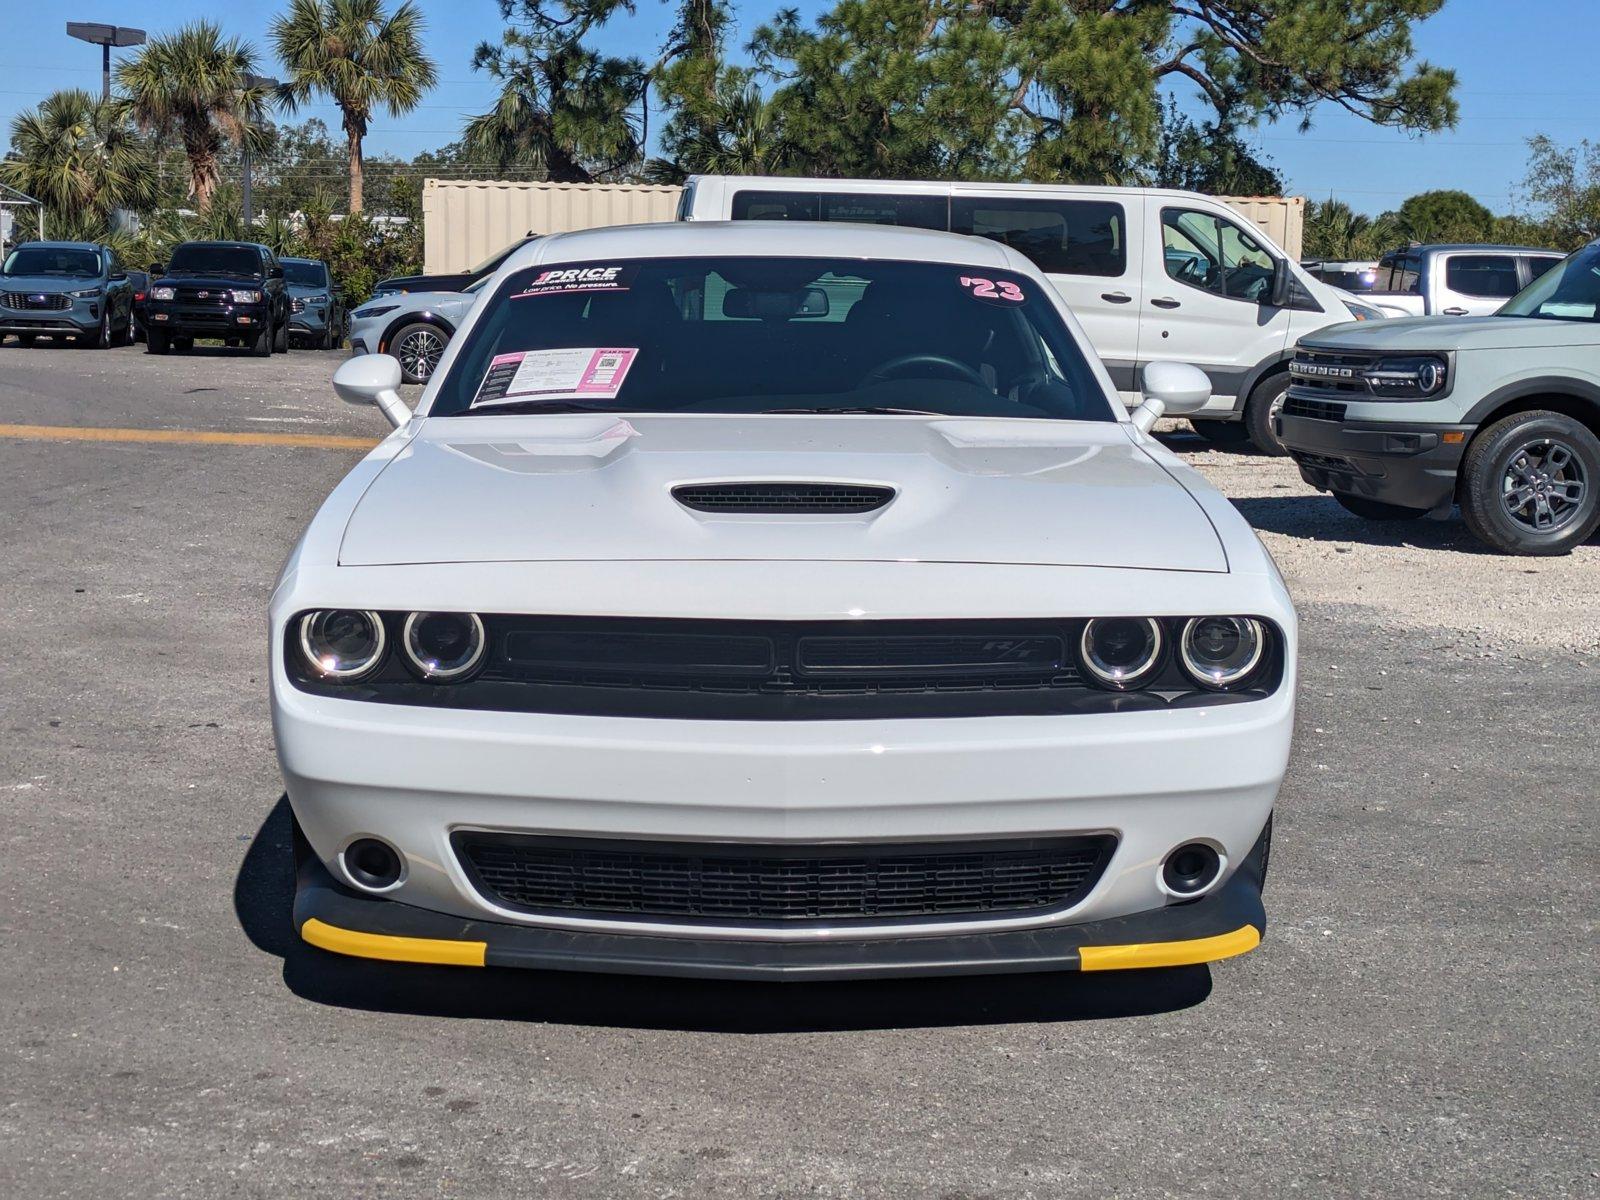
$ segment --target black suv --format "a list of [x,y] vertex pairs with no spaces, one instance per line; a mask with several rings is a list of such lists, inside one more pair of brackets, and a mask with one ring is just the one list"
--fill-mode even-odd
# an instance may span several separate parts
[[283,267],[269,246],[240,242],[188,242],[176,246],[165,269],[153,267],[148,299],[147,328],[148,352],[163,355],[170,349],[188,351],[197,338],[221,339],[229,346],[245,346],[257,357],[288,350],[291,312]]

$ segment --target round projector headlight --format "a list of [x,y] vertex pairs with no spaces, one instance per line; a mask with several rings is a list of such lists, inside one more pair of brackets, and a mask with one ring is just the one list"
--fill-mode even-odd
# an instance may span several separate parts
[[1160,663],[1164,639],[1160,623],[1153,618],[1096,618],[1087,622],[1080,639],[1080,656],[1085,667],[1094,679],[1106,686],[1122,689],[1134,687],[1147,680]]
[[1260,622],[1252,618],[1211,616],[1191,619],[1185,624],[1180,644],[1180,656],[1186,672],[1202,686],[1220,689],[1239,683],[1251,674],[1260,662],[1265,649],[1265,636]]
[[325,610],[309,613],[301,618],[299,633],[302,652],[309,666],[322,678],[334,680],[352,680],[368,673],[382,661],[386,645],[386,634],[382,620],[375,612],[351,610]]
[[413,612],[406,618],[403,634],[403,650],[411,667],[428,681],[446,681],[458,679],[473,671],[483,658],[486,642],[484,627],[480,618],[474,613],[439,613]]

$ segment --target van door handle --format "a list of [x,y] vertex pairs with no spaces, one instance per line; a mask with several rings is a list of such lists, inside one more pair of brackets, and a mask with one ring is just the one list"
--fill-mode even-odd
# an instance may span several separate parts
[[1451,307],[1442,310],[1442,315],[1459,316],[1469,315],[1466,309],[1459,307]]
[[1100,295],[1102,299],[1115,304],[1121,304],[1130,302],[1132,298],[1126,292],[1107,292]]
[[1178,300],[1168,297],[1158,297],[1151,300],[1153,306],[1165,309],[1175,309],[1181,306]]

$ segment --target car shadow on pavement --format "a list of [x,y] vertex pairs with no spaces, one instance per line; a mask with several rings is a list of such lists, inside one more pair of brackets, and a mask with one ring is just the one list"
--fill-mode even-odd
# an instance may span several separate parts
[[1320,494],[1312,496],[1281,496],[1229,498],[1242,515],[1256,529],[1314,541],[1349,542],[1391,547],[1408,546],[1428,550],[1447,550],[1464,553],[1491,555],[1495,552],[1472,537],[1457,513],[1445,522],[1425,519],[1386,521],[1370,521],[1345,512],[1332,497]]
[[287,796],[279,799],[251,843],[238,872],[234,892],[236,916],[255,947],[284,960],[283,981],[298,996],[314,1003],[360,1010],[443,1017],[707,1032],[767,1033],[863,1030],[1106,1019],[1173,1012],[1204,1002],[1212,986],[1207,966],[1083,974],[1068,972],[827,983],[752,983],[501,969],[475,969],[396,964],[333,955],[302,942],[292,927],[294,868],[290,811]]

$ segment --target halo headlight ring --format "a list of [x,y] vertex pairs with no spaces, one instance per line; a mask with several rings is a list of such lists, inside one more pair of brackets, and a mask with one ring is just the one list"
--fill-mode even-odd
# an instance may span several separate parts
[[[1254,675],[1266,654],[1267,634],[1264,624],[1255,618],[1231,616],[1208,616],[1192,618],[1185,622],[1178,640],[1179,657],[1185,672],[1195,682],[1208,690],[1224,691],[1236,687]],[[1196,642],[1196,636],[1205,624],[1216,622],[1229,623],[1238,643],[1226,662],[1215,651],[1209,655]]]
[[[452,682],[462,680],[477,669],[485,657],[487,642],[485,628],[481,619],[476,613],[454,613],[410,612],[403,623],[401,642],[403,655],[410,669],[426,682]],[[465,623],[469,634],[469,651],[443,663],[421,643],[423,621],[437,617],[459,619]]]
[[[1086,622],[1079,639],[1079,659],[1085,671],[1099,685],[1116,690],[1128,690],[1138,687],[1152,679],[1160,669],[1165,651],[1165,635],[1161,622],[1154,618],[1093,618]],[[1099,637],[1124,624],[1142,626],[1146,642],[1141,650],[1126,661],[1118,661],[1104,653],[1106,647],[1100,644]]]
[[[303,614],[298,623],[298,638],[302,656],[309,668],[322,679],[339,682],[353,682],[373,672],[383,661],[387,648],[387,635],[384,622],[377,612],[366,610],[316,610]],[[366,619],[373,647],[365,657],[343,666],[324,640],[327,619],[336,615],[356,615]]]

